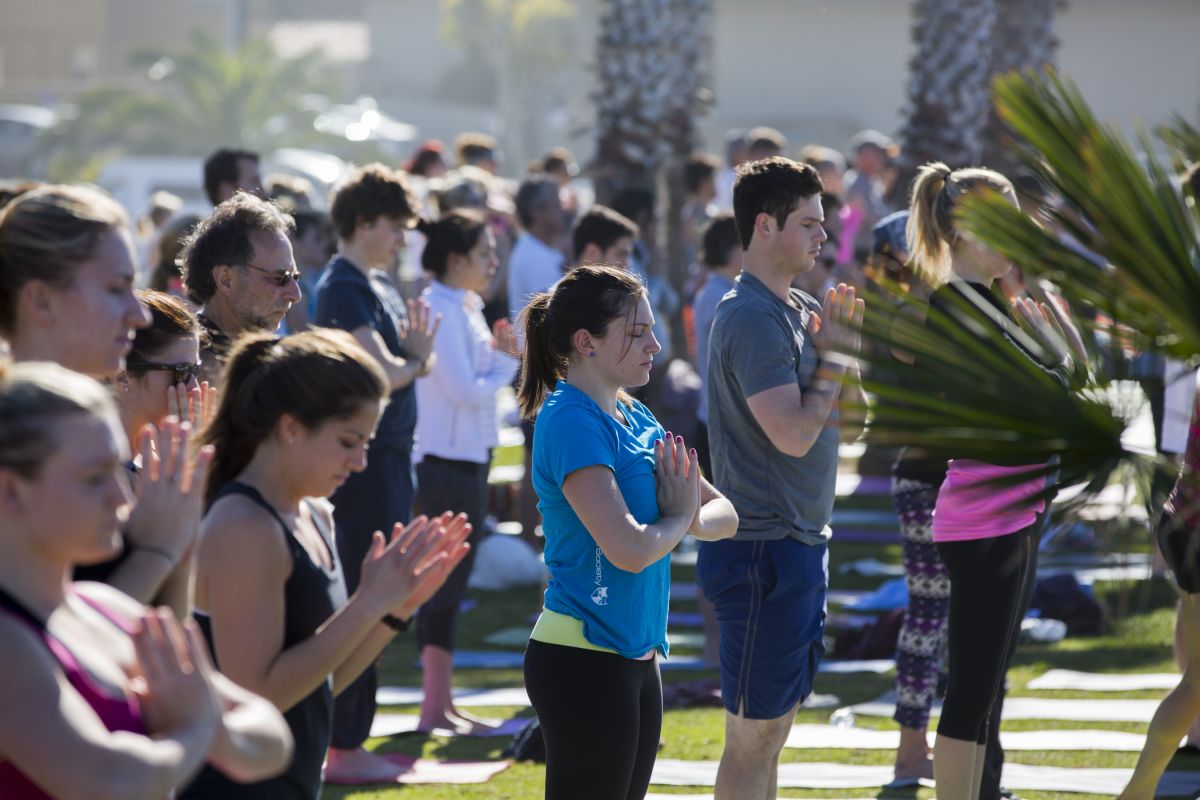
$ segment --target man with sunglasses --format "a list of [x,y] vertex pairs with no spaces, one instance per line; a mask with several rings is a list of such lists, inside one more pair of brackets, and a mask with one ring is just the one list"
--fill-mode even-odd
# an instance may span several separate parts
[[246,331],[276,331],[290,308],[302,297],[298,281],[301,275],[297,269],[288,235],[294,224],[291,217],[274,205],[251,194],[239,193],[219,204],[186,241],[183,257],[184,277],[190,299],[202,307],[199,317],[207,335],[201,351],[203,378],[216,385],[226,356],[236,338]]

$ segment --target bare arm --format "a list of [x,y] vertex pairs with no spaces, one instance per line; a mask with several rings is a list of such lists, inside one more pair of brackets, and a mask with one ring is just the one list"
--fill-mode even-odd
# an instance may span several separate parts
[[701,541],[713,541],[732,537],[737,531],[739,519],[733,504],[705,479],[700,477],[700,508],[688,533]]
[[839,440],[843,443],[852,443],[861,436],[865,428],[869,403],[862,387],[861,370],[856,363],[845,373],[845,379],[839,399]]
[[423,374],[424,365],[417,361],[393,355],[388,349],[380,334],[375,330],[367,326],[363,326],[350,331],[362,347],[379,362],[387,377],[390,392],[406,387]]
[[42,643],[15,620],[0,620],[0,639],[4,644],[5,658],[0,659],[0,706],[6,710],[0,723],[0,759],[10,761],[53,797],[126,798],[160,800],[195,774],[203,763],[215,730],[215,710],[206,714],[201,708],[191,718],[152,732],[153,736],[124,732],[110,732],[85,700],[76,692]]
[[362,326],[351,331],[360,344],[380,363],[388,377],[390,390],[394,391],[409,385],[417,378],[429,373],[434,360],[433,347],[436,334],[442,317],[432,315],[428,303],[422,300],[408,300],[407,304],[408,322],[400,328],[400,334],[404,341],[404,348],[409,358],[401,358],[390,353],[380,333],[367,326]]
[[855,297],[855,289],[843,284],[826,292],[821,315],[812,314],[811,339],[820,359],[812,381],[803,392],[797,384],[786,384],[762,391],[747,398],[747,404],[755,420],[776,449],[789,456],[801,457],[807,454],[827,425],[838,404],[851,358],[858,350],[864,303]]
[[658,480],[660,517],[657,523],[639,524],[630,512],[611,469],[599,465],[582,468],[568,475],[563,483],[563,494],[574,511],[610,562],[622,570],[636,574],[669,554],[688,531],[696,515],[699,501],[699,471],[694,454],[688,460],[681,437],[674,445],[664,448],[661,440],[656,446],[656,476]]

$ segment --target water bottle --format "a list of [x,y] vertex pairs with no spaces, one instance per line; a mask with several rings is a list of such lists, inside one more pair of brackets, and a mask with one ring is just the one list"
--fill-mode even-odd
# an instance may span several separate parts
[[854,726],[856,719],[854,712],[848,707],[844,707],[834,711],[829,720],[829,724],[834,727],[841,728],[849,728]]

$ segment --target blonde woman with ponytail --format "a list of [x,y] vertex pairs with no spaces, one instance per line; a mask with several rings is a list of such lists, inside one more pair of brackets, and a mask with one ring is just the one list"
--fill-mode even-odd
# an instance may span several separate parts
[[[1004,681],[1032,589],[1039,536],[1045,520],[1044,477],[1019,481],[1019,475],[1046,465],[998,464],[951,458],[937,496],[933,519],[933,540],[950,577],[949,639],[949,682],[934,749],[934,770],[939,800],[997,800],[1003,755],[997,743],[1003,699]],[[955,218],[962,198],[986,192],[997,193],[1017,206],[1014,188],[1004,175],[982,168],[953,170],[941,162],[922,166],[914,183],[907,233],[916,272],[933,288],[926,328],[964,325],[985,332],[995,348],[1013,348],[1065,384],[1072,358],[1087,358],[1077,330],[1060,309],[1018,299],[1015,310],[994,287],[1012,268],[1011,262],[960,231]],[[1039,348],[1018,330],[1018,321],[1036,338]]]

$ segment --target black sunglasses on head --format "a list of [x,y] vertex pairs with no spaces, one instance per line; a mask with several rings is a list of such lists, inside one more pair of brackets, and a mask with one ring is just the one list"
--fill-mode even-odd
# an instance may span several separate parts
[[199,380],[202,367],[201,363],[190,363],[186,362],[174,363],[168,363],[138,360],[128,360],[125,367],[129,371],[141,372],[146,371],[174,371],[174,384],[186,384],[194,379]]

